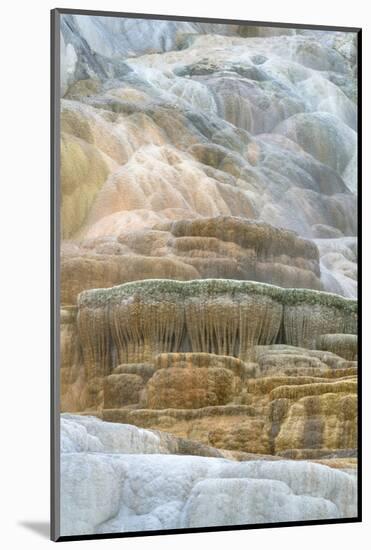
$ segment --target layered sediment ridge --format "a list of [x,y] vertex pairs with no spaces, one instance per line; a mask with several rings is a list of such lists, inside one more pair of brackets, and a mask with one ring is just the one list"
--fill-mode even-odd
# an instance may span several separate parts
[[231,216],[217,217],[157,223],[150,229],[128,229],[117,236],[84,240],[77,245],[64,246],[62,260],[62,284],[61,293],[62,303],[68,304],[75,303],[78,292],[90,288],[100,288],[142,279],[164,278],[181,280],[213,278],[257,281],[288,287],[322,289],[319,255],[316,245],[311,241],[301,238],[292,231],[276,228],[266,223]]

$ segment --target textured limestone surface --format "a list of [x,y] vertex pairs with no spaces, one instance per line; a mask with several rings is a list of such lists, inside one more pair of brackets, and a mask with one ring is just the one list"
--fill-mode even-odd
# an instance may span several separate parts
[[65,368],[61,410],[94,413],[105,420],[159,430],[213,447],[238,452],[322,459],[338,458],[349,459],[350,468],[356,455],[357,437],[357,364],[354,356],[356,331],[357,306],[354,301],[336,295],[310,290],[289,289],[253,282],[210,279],[186,282],[159,280],[134,282],[111,288],[85,291],[79,295],[78,306],[64,312],[67,335],[66,355],[75,359],[70,368]]
[[298,237],[294,232],[273,227],[269,224],[231,216],[217,216],[217,217],[169,222],[156,224],[152,229],[133,229],[129,227],[116,237],[109,236],[86,239],[73,246],[69,243],[64,245],[62,261],[62,286],[61,293],[62,303],[69,304],[75,303],[79,292],[88,288],[107,287],[141,278],[146,279],[158,278],[183,280],[212,278],[262,281],[286,287],[310,288],[321,290],[323,286],[320,275],[320,260],[317,246],[311,241]]
[[315,347],[316,339],[325,333],[355,334],[357,330],[357,305],[355,301],[332,294],[309,290],[289,289],[253,282],[229,280],[210,279],[186,282],[170,280],[148,280],[126,284],[108,289],[86,290],[79,295],[77,323],[83,350],[87,362],[98,364],[104,372],[106,362],[112,363],[111,347],[115,348],[117,360],[122,363],[146,362],[161,352],[193,351],[235,356],[243,359],[248,357],[251,345],[283,343],[298,346]]
[[141,429],[132,425],[104,422],[96,417],[68,414],[64,413],[61,417],[61,452],[99,452],[133,454],[172,454],[205,456],[227,458],[237,460],[248,460],[252,458],[266,459],[271,457],[260,456],[247,453],[236,453],[226,450],[221,450],[190,440],[159,431]]
[[[356,201],[357,187],[357,140],[356,37],[351,33],[255,28],[227,25],[63,15],[61,23],[61,69],[62,91],[61,112],[62,238],[62,302],[71,306],[81,290],[117,284],[150,277],[188,279],[213,277],[257,280],[286,286],[322,289],[355,298],[357,291],[356,259],[353,247],[357,237]],[[230,227],[236,217],[242,225],[250,221],[250,236],[256,235],[255,242],[237,242]],[[217,217],[217,236],[209,220]],[[289,237],[285,230],[295,231],[297,238]],[[260,229],[251,222],[266,222]]]
[[104,423],[96,419],[68,415],[62,418],[61,434],[62,442],[61,467],[61,505],[62,515],[61,534],[66,535],[232,525],[349,517],[356,515],[356,478],[351,474],[308,461],[279,461],[253,460],[237,462],[222,458],[168,454],[169,447],[158,434],[130,426]]
[[61,16],[61,264],[60,363],[61,411],[61,440],[62,534],[83,534],[351,517],[356,513],[357,424],[357,61],[356,34],[350,33],[157,20],[68,15]]

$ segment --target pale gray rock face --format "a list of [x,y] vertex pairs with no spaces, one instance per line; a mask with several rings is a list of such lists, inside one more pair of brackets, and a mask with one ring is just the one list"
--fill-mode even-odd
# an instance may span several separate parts
[[[122,77],[126,68],[121,59],[133,57],[141,53],[170,51],[181,44],[181,37],[197,33],[212,32],[215,25],[196,23],[155,20],[135,19],[131,18],[95,17],[71,14],[62,16],[61,23],[62,36],[64,37],[62,45],[62,74],[65,67],[69,79],[61,84],[66,91],[66,85],[85,77]],[[230,31],[228,26],[224,24],[223,29],[227,35]]]
[[355,150],[357,137],[355,132],[346,124],[334,115],[327,112],[314,112],[312,113],[302,113],[292,116],[276,127],[275,132],[284,135],[297,143],[307,152],[321,162],[329,166],[341,174],[345,170],[353,155]]
[[166,439],[148,430],[143,430],[134,426],[109,423],[104,423],[92,417],[80,417],[72,415],[64,414],[61,419],[61,453],[76,452],[82,452],[131,453],[167,453],[169,451],[166,445]]
[[170,454],[153,432],[126,425],[111,424],[89,417],[63,415],[61,428],[62,442],[61,469],[61,535],[67,535],[232,525],[352,517],[356,515],[356,481],[353,475],[308,461],[269,461],[257,460],[238,463],[224,459],[193,456],[177,456]]

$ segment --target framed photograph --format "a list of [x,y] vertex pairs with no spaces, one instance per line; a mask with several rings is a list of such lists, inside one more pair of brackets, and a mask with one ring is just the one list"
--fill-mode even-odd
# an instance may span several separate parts
[[60,541],[85,539],[361,521],[360,361],[360,268],[361,160],[361,29],[353,28],[59,9],[52,11],[51,101],[52,209],[52,400],[51,423],[52,539]]

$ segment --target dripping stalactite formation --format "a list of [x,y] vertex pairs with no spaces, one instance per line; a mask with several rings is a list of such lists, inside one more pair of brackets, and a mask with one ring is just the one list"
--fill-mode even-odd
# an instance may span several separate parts
[[141,281],[107,289],[85,291],[79,295],[77,310],[77,321],[81,347],[88,358],[103,367],[108,361],[111,370],[114,355],[118,363],[146,362],[162,352],[201,352],[246,358],[251,347],[258,345],[283,344],[312,348],[319,336],[335,333],[341,342],[341,334],[356,334],[357,306],[355,301],[330,294],[307,290],[285,289],[253,282],[208,279],[199,281],[184,282],[169,280],[157,280]]

